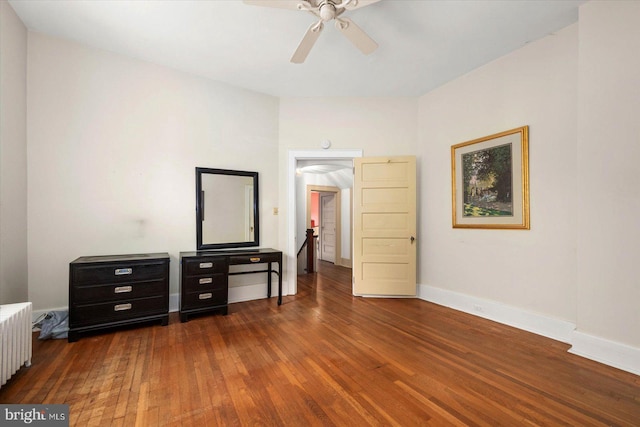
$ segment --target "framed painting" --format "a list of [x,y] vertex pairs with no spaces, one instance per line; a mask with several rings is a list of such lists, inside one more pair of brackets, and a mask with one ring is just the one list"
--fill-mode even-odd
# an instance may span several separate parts
[[452,219],[454,228],[519,229],[529,229],[528,127],[528,125],[518,128],[451,146],[452,176]]

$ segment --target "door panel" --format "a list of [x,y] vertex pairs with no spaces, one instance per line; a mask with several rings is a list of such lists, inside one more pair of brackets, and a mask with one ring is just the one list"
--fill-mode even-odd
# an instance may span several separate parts
[[385,158],[355,158],[354,199],[353,213],[354,217],[354,280],[353,293],[357,295],[416,296],[416,162],[414,156]]
[[321,243],[320,259],[336,263],[336,199],[335,194],[330,193],[328,194],[321,194],[320,200],[321,212],[320,245]]
[[410,172],[405,163],[387,163],[383,162],[381,163],[373,163],[363,164],[362,175],[364,181],[369,182],[381,181],[386,182],[395,180],[403,182],[407,180]]
[[363,189],[362,196],[362,203],[364,207],[371,207],[375,205],[387,206],[392,205],[403,205],[407,203],[409,196],[406,189],[398,188],[371,188],[367,189]]
[[362,254],[372,256],[376,255],[391,256],[407,256],[409,253],[409,240],[405,239],[391,238],[382,239],[374,238],[364,238],[362,241]]
[[361,215],[362,221],[362,225],[363,231],[367,231],[373,234],[379,232],[386,234],[390,229],[401,230],[406,230],[410,228],[409,223],[411,219],[409,215],[405,213],[365,213]]

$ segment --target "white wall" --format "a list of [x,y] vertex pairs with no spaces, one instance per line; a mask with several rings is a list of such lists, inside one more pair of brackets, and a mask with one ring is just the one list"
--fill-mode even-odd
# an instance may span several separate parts
[[418,100],[413,98],[281,98],[280,103],[280,124],[279,129],[280,137],[281,161],[286,162],[287,151],[294,149],[319,149],[321,141],[329,139],[332,144],[329,150],[352,149],[364,149],[364,156],[404,155],[414,153],[417,140],[417,110]]
[[0,304],[28,301],[27,250],[27,118],[26,99],[27,89],[26,81],[27,59],[27,30],[6,0],[0,0],[0,7]]
[[171,293],[178,293],[179,252],[195,250],[195,166],[256,171],[260,172],[261,242],[264,247],[277,247],[277,219],[270,211],[278,202],[277,149],[278,99],[218,83],[148,63],[30,32],[28,49],[28,145],[29,297],[36,309],[67,306],[68,264],[77,257],[87,255],[157,252],[168,252],[171,256]]
[[637,222],[640,211],[640,188],[638,181],[640,150],[640,37],[640,2],[614,1],[595,1],[583,5],[580,10],[579,85],[577,199],[576,212],[578,238],[577,257],[577,279],[579,290],[577,305],[578,332],[596,338],[604,338],[640,348],[640,280],[638,276],[638,255],[640,251],[640,227]]
[[[420,143],[418,151],[422,159],[422,215],[419,282],[423,287],[422,292],[428,299],[444,290],[454,295],[460,294],[501,304],[550,318],[573,322],[576,317],[576,177],[576,129],[577,117],[578,25],[574,24],[512,53],[424,95],[420,100]],[[453,229],[451,217],[451,145],[515,128],[529,125],[531,230],[491,230]]]
[[[640,374],[640,314],[636,256],[640,251],[640,228],[636,225],[640,204],[640,188],[637,184],[637,160],[640,156],[640,121],[636,118],[640,107],[640,29],[636,22],[640,12],[640,2],[592,1],[581,6],[579,22],[533,43],[424,95],[420,100],[420,154],[422,158],[423,209],[420,266],[421,297],[572,343],[571,352]],[[524,125],[529,125],[531,231],[452,229],[451,223],[450,145]]]

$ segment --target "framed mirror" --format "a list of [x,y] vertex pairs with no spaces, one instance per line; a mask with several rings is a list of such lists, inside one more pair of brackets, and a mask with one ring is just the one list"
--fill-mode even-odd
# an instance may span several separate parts
[[258,173],[254,172],[220,169],[202,168],[196,167],[196,216],[197,250],[248,247],[259,246],[259,198]]

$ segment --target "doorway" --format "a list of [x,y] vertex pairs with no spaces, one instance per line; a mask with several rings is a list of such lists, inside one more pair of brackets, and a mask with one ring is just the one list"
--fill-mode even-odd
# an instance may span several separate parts
[[362,157],[362,150],[307,150],[305,151],[289,151],[287,178],[288,183],[287,228],[287,250],[286,277],[284,286],[287,291],[284,295],[291,295],[297,293],[297,263],[295,257],[297,253],[297,238],[300,237],[305,225],[305,217],[304,213],[300,214],[301,209],[298,206],[304,206],[306,195],[305,189],[296,188],[296,182],[298,162],[306,160],[321,163],[326,160],[347,160],[351,161],[355,158]]
[[[347,233],[351,234],[350,215],[345,216],[343,209],[343,195],[340,188],[331,186],[306,185],[306,227],[314,230],[314,235],[317,236],[315,251],[317,259],[331,262],[337,265],[345,265],[344,257],[350,258],[350,250],[345,250],[342,243],[349,244],[351,239],[346,240]],[[350,204],[344,207],[350,209]],[[346,196],[350,197],[350,191]]]

